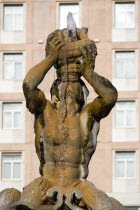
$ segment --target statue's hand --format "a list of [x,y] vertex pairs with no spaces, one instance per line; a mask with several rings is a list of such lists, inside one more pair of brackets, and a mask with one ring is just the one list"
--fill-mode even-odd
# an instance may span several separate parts
[[93,72],[95,65],[95,59],[96,57],[95,52],[92,47],[91,44],[87,44],[86,46],[81,46],[80,49],[81,55],[82,55],[79,60],[80,65],[82,73],[84,73],[86,71],[90,71],[92,70]]
[[53,38],[50,42],[50,50],[49,55],[48,55],[51,60],[53,63],[54,64],[57,60],[59,51],[61,48],[61,47],[65,45],[65,43],[61,41],[56,38]]
[[60,49],[58,57],[59,62],[60,61],[65,59],[63,58],[69,58],[76,59],[81,56],[82,56],[80,50],[81,49],[85,47],[86,45],[90,45],[91,44],[91,40],[85,39],[81,39],[83,40],[79,40],[75,42],[70,43],[66,43],[66,45]]

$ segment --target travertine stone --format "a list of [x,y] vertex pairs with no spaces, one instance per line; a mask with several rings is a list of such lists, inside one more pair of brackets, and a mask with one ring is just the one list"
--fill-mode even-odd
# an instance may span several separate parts
[[[107,116],[115,104],[117,97],[117,91],[110,81],[94,72],[95,60],[97,53],[97,49],[95,43],[89,39],[85,28],[79,29],[75,28],[75,32],[71,33],[69,29],[57,30],[48,36],[46,47],[46,58],[40,63],[30,69],[23,82],[23,89],[26,100],[27,107],[32,114],[34,114],[35,120],[35,142],[36,152],[40,161],[40,171],[41,177],[37,178],[24,188],[20,198],[15,200],[8,200],[8,196],[4,198],[4,206],[0,198],[0,205],[6,207],[7,203],[11,209],[31,209],[38,210],[48,209],[56,210],[66,209],[78,210],[82,209],[109,210],[114,209],[118,210],[125,209],[121,204],[114,199],[110,198],[103,192],[99,190],[91,183],[86,180],[88,173],[88,168],[89,162],[96,149],[98,132],[101,119]],[[45,95],[38,87],[53,65],[56,68],[57,78],[54,82],[51,89],[51,94],[52,100],[50,101],[45,98]],[[81,79],[82,75],[86,79],[98,96],[91,103],[86,105],[86,99],[88,95],[88,91],[85,84]],[[75,34],[73,39],[71,34]],[[12,189],[11,196],[13,191]]]

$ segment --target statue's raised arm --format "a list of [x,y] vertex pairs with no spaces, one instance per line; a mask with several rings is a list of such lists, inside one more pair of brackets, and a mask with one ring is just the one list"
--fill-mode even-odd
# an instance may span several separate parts
[[26,100],[27,107],[31,113],[35,114],[36,115],[40,114],[44,109],[46,105],[46,101],[47,103],[44,93],[39,88],[38,90],[38,86],[42,81],[47,73],[54,64],[56,62],[60,48],[65,44],[63,43],[57,39],[53,39],[53,38],[49,41],[51,42],[50,49],[48,56],[42,61],[41,62],[30,69],[25,78],[23,84],[23,89]]
[[95,59],[97,54],[97,50],[94,42],[92,40],[91,42],[86,44],[85,46],[80,49],[82,56],[81,69],[83,77],[87,80],[88,83],[92,86],[94,90],[98,95],[98,97],[94,99],[92,103],[88,104],[85,109],[91,113],[95,119],[99,121],[101,119],[107,116],[111,110],[114,106],[116,102],[117,98],[117,91],[116,89],[109,80],[101,76],[95,72],[94,71],[95,63]]

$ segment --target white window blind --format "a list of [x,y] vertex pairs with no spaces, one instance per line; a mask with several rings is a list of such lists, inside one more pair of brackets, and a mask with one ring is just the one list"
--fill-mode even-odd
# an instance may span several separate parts
[[23,68],[23,54],[21,53],[4,53],[3,56],[3,79],[8,80],[22,80]]
[[134,28],[135,26],[135,3],[133,2],[120,2],[122,3],[117,2],[116,4],[115,2],[115,27],[118,28]]
[[3,103],[3,128],[8,129],[21,129],[23,126],[23,118],[22,107],[22,103]]
[[14,153],[6,154],[8,153],[3,153],[2,156],[2,179],[6,179],[10,180],[21,179],[21,171],[22,167],[21,166],[22,162],[22,158],[21,153]]
[[135,152],[116,152],[116,178],[134,178],[135,176]]
[[116,117],[115,115],[116,121],[116,128],[134,128],[136,125],[136,108],[135,101],[120,101],[116,103]]
[[23,5],[4,5],[4,30],[8,30],[12,31],[23,30],[24,28],[24,20],[23,9]]
[[69,12],[72,12],[74,20],[75,20],[77,27],[79,27],[79,4],[60,4],[59,7],[59,27],[60,29],[67,28],[67,16]]
[[135,55],[135,51],[116,51],[115,54],[115,72],[114,76],[117,78],[132,78],[136,77],[136,66]]

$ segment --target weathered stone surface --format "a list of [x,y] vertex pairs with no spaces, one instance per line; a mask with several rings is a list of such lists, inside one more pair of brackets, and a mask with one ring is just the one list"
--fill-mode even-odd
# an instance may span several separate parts
[[12,204],[14,202],[18,200],[19,200],[20,196],[21,196],[21,192],[15,189],[11,188],[7,189],[6,189],[0,192],[0,208],[1,210],[5,208],[9,208],[7,207]]
[[[97,51],[95,43],[88,38],[86,28],[78,29],[76,28],[72,18],[69,16],[70,23],[67,29],[57,30],[48,36],[46,47],[46,58],[40,63],[30,69],[25,78],[23,84],[23,89],[26,100],[26,104],[29,111],[35,116],[35,145],[37,154],[40,161],[40,171],[41,177],[37,178],[24,188],[23,192],[13,199],[11,192],[10,199],[2,192],[3,204],[2,201],[0,206],[11,209],[27,210],[31,209],[38,210],[78,210],[82,209],[91,210],[109,210],[113,209],[119,210],[124,209],[122,205],[114,199],[110,198],[103,192],[99,190],[91,183],[86,180],[88,173],[88,167],[90,160],[96,149],[97,141],[97,137],[99,130],[101,119],[107,116],[115,104],[117,97],[117,91],[110,81],[94,72],[95,62]],[[45,95],[38,87],[53,65],[56,68],[57,78],[54,82],[51,89],[51,102],[45,98]],[[85,84],[81,79],[82,75],[86,79],[98,96],[90,104],[86,105],[86,99],[88,95],[88,91]]]

